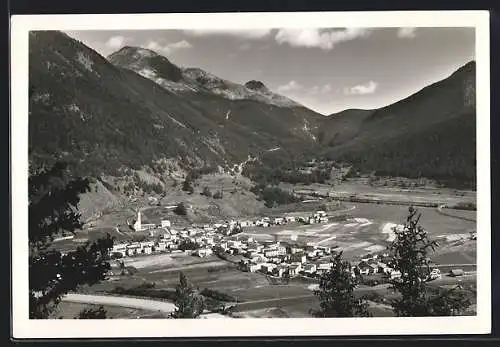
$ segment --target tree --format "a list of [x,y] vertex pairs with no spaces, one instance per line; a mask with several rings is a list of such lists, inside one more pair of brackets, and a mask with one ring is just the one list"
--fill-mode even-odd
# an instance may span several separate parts
[[211,196],[212,198],[212,194],[209,188],[208,187],[204,187],[202,192],[201,194],[205,196],[210,198]]
[[84,309],[79,313],[77,317],[74,318],[79,319],[107,319],[106,312],[101,304],[97,309],[92,308],[88,308]]
[[182,190],[188,192],[188,194],[192,194],[194,193],[194,189],[190,180],[186,179],[183,183]]
[[125,265],[123,261],[123,260],[119,262],[120,270],[121,270],[121,274],[122,276],[125,275],[125,269],[126,271]]
[[367,303],[362,299],[355,298],[354,294],[354,290],[357,284],[357,280],[351,276],[351,266],[349,262],[343,260],[341,251],[332,259],[333,263],[332,268],[320,277],[319,289],[314,291],[314,295],[318,297],[320,302],[320,309],[317,311],[312,311],[313,316],[320,317],[369,317],[370,315],[367,309]]
[[199,244],[195,242],[188,239],[185,239],[180,242],[178,246],[178,249],[183,251],[188,250],[195,250],[199,248],[200,248]]
[[29,317],[33,319],[48,318],[58,305],[63,295],[85,284],[91,285],[103,280],[110,267],[108,260],[113,241],[109,234],[105,238],[80,246],[75,250],[65,254],[50,248],[55,235],[65,232],[73,233],[77,229],[83,227],[78,210],[79,194],[89,191],[89,180],[80,178],[70,179],[64,163],[56,163],[52,168],[36,170],[30,173],[29,183]]
[[426,230],[419,224],[421,216],[414,207],[409,207],[409,214],[402,228],[394,228],[395,238],[389,247],[391,255],[390,265],[401,274],[401,278],[390,281],[392,289],[399,293],[400,297],[392,301],[392,306],[397,316],[446,316],[459,314],[471,304],[464,294],[459,292],[459,288],[430,290],[426,284],[431,262],[428,254],[439,245],[436,241],[429,238]]
[[192,285],[188,281],[184,273],[182,271],[179,276],[179,283],[176,287],[176,298],[174,302],[177,309],[172,313],[172,318],[196,318],[203,312],[204,308],[204,304],[203,300],[201,296],[197,295]]
[[187,210],[184,204],[182,202],[180,203],[179,203],[173,211],[178,215],[187,215]]

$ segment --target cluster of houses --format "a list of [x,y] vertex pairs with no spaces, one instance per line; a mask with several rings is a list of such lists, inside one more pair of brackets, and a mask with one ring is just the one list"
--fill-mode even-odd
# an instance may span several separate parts
[[[243,269],[250,272],[260,272],[277,277],[293,277],[299,275],[311,277],[318,277],[332,268],[333,264],[330,260],[330,255],[336,251],[329,247],[310,244],[303,246],[292,245],[278,241],[261,245],[255,245],[251,240],[247,243],[231,244],[227,252],[233,254],[241,254],[245,256],[240,262]],[[388,253],[367,257],[352,263],[351,273],[354,278],[357,274],[364,275],[382,274],[391,279],[395,279],[400,277],[401,273],[387,265],[388,257]]]
[[[160,224],[142,224],[140,211],[134,224],[135,230],[148,230],[150,234],[150,240],[139,242],[120,243],[113,246],[112,252],[115,256],[124,257],[130,257],[142,254],[151,254],[161,252],[184,252],[201,257],[207,257],[218,251],[229,255],[239,255],[241,259],[240,264],[243,271],[259,272],[278,277],[293,277],[299,275],[316,277],[329,270],[333,265],[329,257],[333,252],[332,248],[311,243],[304,245],[277,241],[258,241],[246,235],[233,236],[235,231],[240,231],[245,227],[267,227],[297,222],[306,224],[323,223],[328,221],[328,217],[325,211],[317,211],[309,216],[287,216],[271,218],[267,217],[256,220],[243,220],[193,226],[179,230],[173,229],[170,220],[162,220]],[[387,253],[364,258],[354,263],[351,271],[354,277],[356,274],[367,275],[381,273],[391,278],[396,278],[402,275],[387,265]]]
[[241,243],[239,247],[241,254],[246,256],[239,262],[243,269],[250,272],[261,272],[265,274],[277,277],[293,277],[300,274],[311,275],[320,274],[330,269],[334,265],[329,261],[321,261],[323,257],[330,255],[332,251],[330,247],[311,245],[301,246],[285,243],[279,241],[273,242],[270,241],[263,244],[257,244],[250,239],[247,244]]
[[376,254],[363,258],[359,261],[353,262],[352,265],[352,272],[354,275],[357,271],[361,275],[383,274],[392,279],[401,278],[401,272],[394,269],[387,264],[389,260],[389,253],[383,253],[381,254]]
[[309,216],[302,216],[294,217],[296,216],[287,215],[280,217],[276,217],[272,218],[268,217],[264,217],[257,220],[252,220],[236,221],[234,222],[236,226],[241,228],[251,226],[266,227],[270,227],[278,225],[284,225],[290,223],[294,223],[298,222],[304,224],[309,224],[324,223],[328,222],[327,212],[323,211],[318,211],[313,214]]
[[[188,242],[191,244],[191,249],[195,245],[197,249],[192,250],[194,255],[204,257],[213,254],[214,247],[218,246],[218,248],[231,254],[241,254],[243,243],[229,240],[229,236],[241,231],[245,227],[269,227],[275,225],[281,225],[298,222],[305,223],[318,223],[327,222],[328,218],[325,211],[318,211],[310,216],[303,217],[287,216],[271,218],[265,217],[255,220],[232,220],[221,223],[208,224],[196,226],[196,225],[180,230],[175,230],[172,226],[170,220],[161,220],[161,224],[143,223],[140,210],[138,211],[136,221],[132,224],[134,231],[149,231],[151,240],[140,242],[133,242],[114,244],[112,251],[116,256],[127,257],[143,254],[150,254],[160,252],[173,251],[177,251],[181,248],[183,243]],[[269,258],[274,258],[285,255],[282,247],[275,249],[271,247],[266,247],[262,256]],[[248,248],[251,250],[253,246],[258,247],[253,250],[257,252],[264,249],[263,245],[252,245]]]

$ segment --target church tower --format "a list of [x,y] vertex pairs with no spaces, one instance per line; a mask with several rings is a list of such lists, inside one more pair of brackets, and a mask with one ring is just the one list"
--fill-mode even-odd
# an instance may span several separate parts
[[140,231],[142,228],[141,218],[141,214],[140,209],[137,213],[137,219],[135,223],[134,224],[134,230],[136,231]]

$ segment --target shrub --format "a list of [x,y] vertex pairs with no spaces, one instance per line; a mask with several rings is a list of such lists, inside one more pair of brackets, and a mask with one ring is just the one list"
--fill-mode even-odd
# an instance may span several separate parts
[[178,249],[183,251],[188,250],[195,250],[201,247],[196,243],[188,239],[185,240],[181,241],[178,247]]
[[103,306],[101,305],[96,309],[92,308],[88,308],[84,309],[79,313],[77,317],[74,318],[79,319],[106,319],[106,311],[105,311]]
[[203,289],[200,294],[206,297],[214,299],[220,301],[236,301],[236,299],[230,295],[227,294],[219,291],[206,288]]
[[210,198],[211,196],[212,198],[212,194],[209,188],[208,187],[204,187],[202,193],[200,194]]
[[183,203],[179,203],[173,211],[178,215],[182,215],[183,216],[187,215],[187,209]]
[[214,199],[221,199],[223,198],[223,194],[222,190],[220,190],[216,192],[213,196]]
[[186,178],[186,179],[183,183],[182,190],[188,192],[190,194],[194,193],[194,189],[192,185],[192,182]]

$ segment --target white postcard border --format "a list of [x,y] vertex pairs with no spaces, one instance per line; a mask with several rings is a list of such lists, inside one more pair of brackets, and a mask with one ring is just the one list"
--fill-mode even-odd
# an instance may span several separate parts
[[[491,332],[491,232],[490,182],[489,37],[489,13],[485,11],[394,11],[387,12],[233,13],[187,14],[55,15],[34,15],[12,16],[11,21],[11,92],[12,108],[11,115],[12,239],[12,318],[14,338],[91,338],[159,337],[281,336],[366,335],[471,334],[485,334]],[[477,250],[478,269],[477,274],[477,316],[468,317],[370,318],[291,318],[164,320],[155,319],[94,321],[90,320],[29,320],[28,315],[28,186],[28,32],[32,30],[72,30],[205,29],[228,29],[289,28],[294,27],[476,27],[477,105]]]

